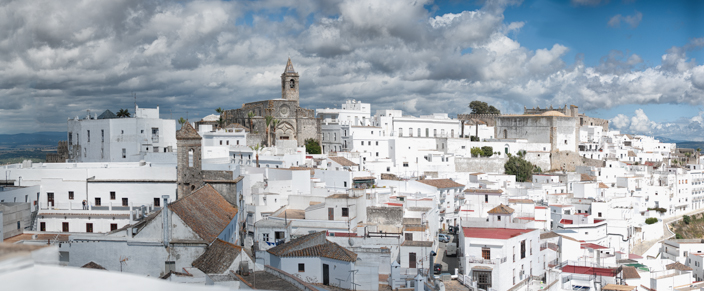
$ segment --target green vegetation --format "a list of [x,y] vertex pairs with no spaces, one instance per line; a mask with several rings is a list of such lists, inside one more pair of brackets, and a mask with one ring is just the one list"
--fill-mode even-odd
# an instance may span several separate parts
[[307,139],[305,141],[306,152],[309,154],[321,154],[321,148],[318,142],[315,140],[311,138]]
[[31,160],[34,162],[46,162],[46,155],[49,153],[56,153],[55,149],[54,151],[33,150],[10,150],[4,151],[0,151],[0,164],[9,164],[20,163],[26,160]]
[[683,218],[683,222],[688,225],[688,223],[689,225],[691,221],[691,217],[687,215],[684,215]]
[[645,223],[649,225],[652,224],[656,223],[659,220],[656,218],[647,218],[645,221]]
[[492,105],[491,106],[486,103],[481,101],[475,100],[476,101],[472,101],[469,105],[469,108],[472,109],[472,114],[500,114],[500,110],[499,110]]
[[187,122],[183,117],[180,117],[178,120],[178,122],[181,126]]
[[483,155],[483,151],[478,147],[472,147],[470,150],[472,157],[478,157],[482,155]]
[[659,207],[661,208],[650,208],[646,209],[649,211],[652,210],[656,211],[660,213],[664,213],[667,211],[665,210],[667,209],[663,208]]
[[121,109],[117,112],[116,116],[121,118],[124,117],[131,117],[131,115],[128,110],[129,109]]
[[258,155],[260,150],[264,148],[258,144],[254,145],[256,146],[250,146],[250,150],[251,148],[254,152],[255,150],[256,157],[255,155],[256,161],[256,166],[259,167],[259,155]]
[[676,234],[676,239],[684,239],[684,238],[681,234],[677,233]]
[[480,141],[479,137],[475,136],[470,136],[470,141]]
[[672,231],[678,235],[678,238],[689,239],[699,239],[704,238],[704,216],[701,214],[696,214],[691,216],[683,216],[683,220],[673,222],[671,225]]
[[494,152],[493,153],[493,148],[489,146],[485,146],[480,149],[483,151],[483,156],[486,157],[490,157],[492,156]]
[[540,168],[536,167],[531,163],[524,159],[525,153],[524,151],[520,151],[517,156],[512,155],[508,154],[509,159],[504,165],[505,173],[508,175],[516,175],[516,182],[522,182],[531,181],[533,172],[540,172]]

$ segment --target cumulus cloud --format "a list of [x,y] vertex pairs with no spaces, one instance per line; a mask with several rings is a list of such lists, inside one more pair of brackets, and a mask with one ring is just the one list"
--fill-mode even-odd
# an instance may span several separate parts
[[301,105],[308,108],[332,107],[349,98],[371,103],[374,109],[397,108],[416,114],[446,112],[452,115],[468,111],[467,104],[472,100],[486,100],[505,112],[519,112],[523,106],[574,104],[586,110],[627,104],[672,103],[702,104],[704,99],[704,68],[686,55],[704,45],[704,39],[693,39],[689,44],[664,51],[661,65],[648,67],[636,53],[614,51],[603,57],[597,67],[586,66],[579,58],[569,64],[563,60],[570,48],[560,43],[534,50],[527,49],[513,37],[526,24],[504,21],[504,9],[521,1],[486,1],[480,9],[434,16],[429,0],[276,1],[232,2],[208,1],[154,2],[123,0],[100,4],[76,0],[64,2],[41,1],[0,1],[0,121],[3,133],[64,130],[66,118],[109,109],[114,111],[132,106],[131,92],[136,92],[141,107],[161,106],[163,118],[201,117],[214,112],[214,108],[239,108],[242,103],[280,97],[279,77],[289,55],[301,76]]
[[608,25],[612,27],[620,27],[621,22],[623,22],[627,24],[632,28],[637,28],[641,21],[642,21],[643,15],[641,12],[635,11],[635,14],[631,16],[623,16],[620,14],[618,14],[614,16],[608,21]]
[[670,122],[655,122],[651,120],[642,109],[637,109],[632,116],[620,114],[609,120],[611,129],[619,130],[624,133],[640,134],[666,138],[675,140],[694,141],[704,141],[704,111],[701,111],[696,115],[692,117],[682,117]]

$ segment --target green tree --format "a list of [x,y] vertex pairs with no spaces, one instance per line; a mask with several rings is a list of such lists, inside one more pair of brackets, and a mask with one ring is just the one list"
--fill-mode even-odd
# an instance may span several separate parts
[[182,117],[181,117],[177,120],[180,125],[183,126],[183,123],[184,125],[187,121]]
[[252,119],[255,115],[254,112],[250,111],[251,112],[248,112],[247,116],[249,120],[249,123],[250,133],[254,133],[252,131]]
[[486,157],[491,157],[493,154],[493,147],[487,146],[485,146],[480,149],[483,151],[483,156]]
[[256,146],[250,146],[250,150],[251,148],[254,152],[255,150],[256,158],[256,163],[257,169],[259,166],[259,152],[262,148],[263,147],[259,144],[254,145]]
[[484,152],[483,152],[481,148],[477,147],[472,147],[470,151],[472,156],[473,157],[477,157],[482,156]]
[[219,114],[220,114],[220,116],[217,122],[220,129],[221,127],[222,129],[224,122],[222,115],[222,113],[225,111],[220,107],[214,110]]
[[124,117],[131,117],[131,115],[128,110],[129,109],[120,109],[116,115],[121,118]]
[[309,138],[310,139],[306,139],[305,142],[306,152],[309,154],[321,154],[321,148],[319,144],[315,139]]
[[265,116],[265,123],[266,129],[265,127],[267,139],[267,146],[271,146],[270,134],[270,128],[273,118],[272,116]]
[[491,106],[486,103],[481,101],[476,100],[471,102],[470,101],[469,108],[472,109],[472,114],[500,114],[500,110],[499,110],[492,105]]
[[687,215],[684,215],[683,218],[683,222],[686,224],[690,224],[691,220],[691,217]]
[[535,166],[531,163],[524,159],[520,151],[518,156],[509,155],[509,159],[504,165],[505,173],[509,175],[516,175],[516,182],[524,182],[532,180],[532,174],[535,170]]

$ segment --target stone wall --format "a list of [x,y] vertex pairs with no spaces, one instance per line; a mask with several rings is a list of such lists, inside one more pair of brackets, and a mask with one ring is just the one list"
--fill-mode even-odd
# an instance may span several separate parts
[[604,132],[608,131],[609,125],[609,121],[605,119],[596,118],[583,115],[581,115],[580,117],[579,115],[579,120],[580,126],[600,126],[602,127]]
[[560,152],[555,152],[551,153],[551,170],[555,170],[574,171],[576,170],[576,166],[584,166],[583,159],[577,153],[570,151],[564,151]]
[[[22,233],[24,228],[30,226],[31,212],[30,207],[30,203],[20,202],[15,203],[11,202],[0,203],[0,214],[2,214],[2,220],[0,220],[2,224],[2,230],[0,238],[5,239]],[[17,224],[18,220],[21,223],[18,230]]]
[[596,159],[593,159],[582,157],[583,164],[584,166],[599,167],[604,167],[605,165],[605,161]]
[[504,165],[508,160],[508,158],[496,158],[498,157],[483,158],[479,157],[475,158],[459,157],[455,159],[455,168],[456,172],[474,172],[491,173],[495,173],[504,174]]
[[403,207],[375,207],[373,206],[366,209],[368,222],[372,223],[376,223],[382,225],[395,225],[399,226],[402,224],[403,216]]
[[489,126],[491,127],[496,125],[496,117],[502,116],[499,114],[458,114],[456,119],[462,120],[466,120],[475,119],[480,120],[484,122]]

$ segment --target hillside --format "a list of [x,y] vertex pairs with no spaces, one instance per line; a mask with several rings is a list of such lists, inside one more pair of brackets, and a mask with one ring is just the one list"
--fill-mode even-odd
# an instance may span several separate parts
[[0,134],[0,150],[13,149],[33,149],[56,148],[58,141],[65,140],[67,139],[67,132],[37,132],[35,133],[7,134]]
[[704,215],[698,214],[690,217],[689,224],[685,223],[685,219],[682,219],[671,224],[673,232],[678,236],[677,238],[691,239],[695,239],[704,238]]

